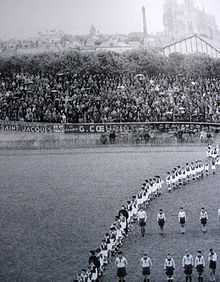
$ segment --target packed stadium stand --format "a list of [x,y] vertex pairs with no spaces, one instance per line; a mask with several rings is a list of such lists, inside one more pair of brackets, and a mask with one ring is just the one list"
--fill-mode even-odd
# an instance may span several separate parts
[[131,74],[91,74],[91,73],[68,75],[59,74],[57,76],[21,73],[15,73],[11,77],[0,75],[0,119],[15,121],[70,123],[77,123],[128,122],[165,121],[195,121],[218,122],[220,118],[219,106],[220,102],[220,80],[213,78],[199,78],[195,79],[188,77],[176,75],[171,75],[167,76],[160,74],[156,76],[150,77],[139,76]]

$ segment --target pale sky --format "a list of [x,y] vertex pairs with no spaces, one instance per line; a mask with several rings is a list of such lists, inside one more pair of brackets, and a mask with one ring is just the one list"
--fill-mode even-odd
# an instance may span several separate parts
[[[63,31],[70,34],[87,34],[92,23],[101,33],[127,33],[135,31],[142,31],[142,23],[141,8],[143,5],[146,7],[148,31],[153,33],[163,30],[162,19],[162,8],[164,0],[0,0],[0,38],[6,39],[13,38],[23,38],[35,35],[40,31],[55,29]],[[220,26],[220,0],[195,0],[203,5],[208,12],[214,15],[219,26]]]

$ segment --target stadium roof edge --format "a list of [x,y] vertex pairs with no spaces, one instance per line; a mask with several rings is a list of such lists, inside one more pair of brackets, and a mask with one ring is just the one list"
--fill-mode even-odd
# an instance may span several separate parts
[[189,36],[183,38],[175,41],[166,45],[161,48],[164,50],[165,50],[165,49],[175,45],[183,42],[190,39],[195,38],[193,37],[197,38],[202,41],[206,44],[212,48],[217,52],[220,54],[220,49],[214,46],[212,42],[211,44],[208,40],[209,39],[203,38],[203,36],[196,33],[194,34],[193,34]]

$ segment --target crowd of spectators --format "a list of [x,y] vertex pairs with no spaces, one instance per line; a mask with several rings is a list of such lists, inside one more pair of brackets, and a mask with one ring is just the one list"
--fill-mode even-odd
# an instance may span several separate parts
[[213,78],[200,78],[194,79],[180,75],[166,76],[162,74],[153,77],[149,77],[142,75],[126,74],[98,74],[84,73],[78,74],[68,73],[66,74],[60,73],[55,76],[48,73],[47,75],[37,74],[17,73],[13,75],[9,75],[2,73],[0,75],[0,119],[8,121],[46,122],[63,123],[93,123],[116,122],[136,122],[159,121],[195,121],[220,122],[220,80]]

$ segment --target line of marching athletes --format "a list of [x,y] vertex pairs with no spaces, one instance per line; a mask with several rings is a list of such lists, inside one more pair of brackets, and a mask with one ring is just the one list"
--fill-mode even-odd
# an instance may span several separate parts
[[[128,264],[127,259],[123,256],[121,251],[119,251],[115,262],[117,267],[117,276],[119,277],[119,281],[124,282],[126,277],[127,273],[126,269]],[[144,282],[149,282],[151,273],[152,262],[150,258],[146,252],[141,259],[142,268],[142,273],[144,277]],[[183,263],[184,271],[186,278],[186,282],[192,282],[193,261],[192,256],[187,253],[183,258]],[[175,264],[173,259],[169,253],[165,260],[164,267],[165,272],[167,276],[167,281],[172,281],[174,278]],[[199,251],[195,259],[195,267],[198,274],[198,281],[203,281],[203,273],[205,265],[205,261],[203,257],[200,259],[201,255],[201,251]],[[210,249],[209,261],[210,277],[210,281],[215,281],[215,272],[217,259],[217,255],[213,251],[213,249]],[[201,229],[203,233],[208,232],[206,227],[208,220],[208,214],[205,208],[201,207],[199,219],[201,225]],[[178,214],[178,221],[180,225],[180,231],[183,235],[185,233],[186,213],[183,208],[184,207],[180,207]],[[165,212],[161,208],[157,216],[157,221],[161,231],[161,234],[163,234],[163,231],[166,220]],[[220,221],[220,209],[218,209],[218,221]],[[140,208],[140,213],[143,213],[143,208]],[[202,260],[202,266],[200,263]],[[191,260],[191,263],[188,261]]]
[[[112,257],[119,253],[124,241],[127,236],[132,224],[138,221],[141,231],[143,237],[145,234],[145,227],[147,219],[147,215],[145,210],[152,200],[160,196],[162,189],[163,181],[159,175],[145,180],[137,194],[132,196],[131,200],[127,201],[127,204],[122,206],[109,230],[105,235],[101,243],[97,249],[90,251],[91,254],[89,260],[89,267],[78,272],[74,281],[85,282],[99,281],[99,278],[103,275],[106,265],[110,262]],[[168,173],[166,180],[168,191],[170,192],[187,184],[192,180],[196,180],[210,174],[210,166],[209,162],[195,161],[190,164],[188,163],[183,167],[178,166]],[[157,221],[160,229],[162,235],[166,219],[163,210],[160,210],[157,217]],[[211,171],[214,175],[216,167],[216,163],[218,159],[218,155],[212,155]],[[121,271],[119,266],[117,274],[119,281],[125,281],[126,271]],[[116,264],[117,264],[117,257]]]
[[169,192],[173,192],[172,191],[180,188],[187,184],[191,181],[195,181],[200,179],[211,174],[215,174],[217,165],[220,165],[220,159],[218,156],[217,158],[213,158],[212,157],[211,162],[207,160],[205,161],[197,160],[193,162],[189,163],[185,163],[187,164],[183,166],[178,166],[174,168],[169,172],[167,172],[166,181],[167,187]]
[[217,143],[217,145],[213,144],[214,145],[208,144],[207,150],[206,152],[207,158],[213,158],[215,159],[219,157],[219,147]]
[[[110,263],[113,257],[120,253],[120,248],[122,247],[125,240],[128,235],[128,233],[131,229],[131,226],[138,221],[140,226],[144,227],[146,223],[146,212],[145,210],[152,200],[160,196],[163,182],[160,176],[155,176],[155,177],[147,179],[145,181],[141,186],[137,194],[132,196],[131,200],[127,201],[126,205],[123,205],[116,216],[114,221],[111,226],[109,230],[105,235],[101,243],[97,249],[90,251],[89,266],[87,269],[83,269],[77,273],[74,282],[98,282],[104,271],[108,263]],[[117,274],[119,281],[123,281],[126,274],[123,269],[119,268]],[[118,266],[122,263],[117,257],[115,262]],[[142,235],[144,236],[145,227],[142,230]]]
[[[177,217],[179,225],[180,225],[180,232],[181,234],[185,234],[186,230],[186,226],[187,220],[186,212],[183,207],[180,207]],[[208,212],[207,211],[203,206],[200,211],[199,221],[201,226],[201,231],[204,233],[208,232],[207,231],[208,216]],[[164,230],[167,219],[165,213],[162,209],[160,209],[157,215],[157,222],[160,229],[160,234],[162,235],[164,234]],[[218,220],[220,223],[220,209],[218,209]],[[145,226],[146,224],[147,220],[147,216],[145,211]],[[141,209],[141,213],[143,210],[144,209]],[[140,226],[142,225],[139,222]]]
[[[195,268],[198,278],[198,282],[203,282],[203,278],[206,265],[205,259],[203,255],[201,250],[198,250],[196,255],[194,259],[192,254],[187,249],[182,259],[182,264],[183,272],[185,276],[185,282],[192,282],[193,269]],[[144,253],[143,257],[140,259],[140,263],[142,271],[144,282],[150,282],[152,270],[153,265],[152,260],[148,253]],[[164,261],[163,268],[168,282],[172,282],[174,279],[176,266],[174,258],[168,253]],[[216,281],[216,276],[215,278],[217,263],[217,259],[218,257],[216,253],[213,249],[210,249],[207,260],[208,261],[209,275],[209,281],[211,282]],[[126,273],[126,269],[128,265],[127,259],[123,255],[120,251],[116,260],[116,264],[120,272]],[[124,279],[120,281],[125,281]]]
[[[160,196],[162,192],[162,187],[163,181],[159,176],[153,177],[155,178],[146,179],[138,193],[132,196],[131,200],[127,201],[127,205],[123,205],[119,211],[108,233],[106,233],[99,247],[95,250],[90,251],[89,265],[88,269],[82,269],[77,275],[75,281],[84,282],[99,281],[99,279],[102,275],[106,266],[115,255],[120,254],[120,249],[123,245],[123,243],[132,225],[137,222],[141,229],[142,236],[145,236],[145,228],[147,221],[147,216],[146,209],[152,200]],[[119,261],[120,255],[116,258],[117,274],[119,281],[124,281],[127,274],[124,267],[120,267],[124,262],[120,260]],[[164,229],[167,218],[164,211],[160,209],[157,215],[157,221],[161,234],[164,234]],[[185,210],[181,207],[178,214],[178,219],[180,226],[180,231],[183,235],[185,232],[185,227],[187,220]],[[207,231],[206,227],[208,220],[208,214],[205,208],[201,208],[200,217],[201,228],[203,232]]]
[[[185,281],[188,282],[192,282],[193,267],[195,267],[197,274],[198,278],[198,282],[203,281],[203,277],[205,266],[205,259],[203,255],[201,250],[198,250],[194,260],[192,255],[187,249],[182,259],[182,266],[185,276]],[[167,281],[173,281],[174,277],[175,269],[175,262],[173,257],[172,257],[169,253],[165,259],[164,266],[164,270],[167,277]],[[215,275],[217,263],[217,255],[212,248],[211,250],[210,248],[208,256],[209,274],[209,281],[216,281],[215,279]],[[151,280],[147,279],[149,280],[144,280],[148,282]]]

